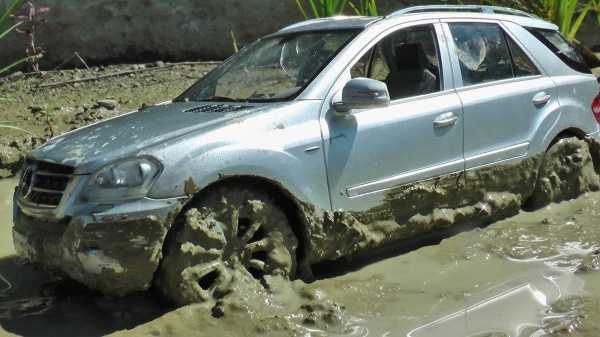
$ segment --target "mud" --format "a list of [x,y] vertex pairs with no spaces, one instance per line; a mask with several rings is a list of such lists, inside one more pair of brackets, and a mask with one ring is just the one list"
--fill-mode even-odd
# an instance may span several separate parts
[[[39,223],[32,219],[19,221],[22,225],[14,228],[15,232],[14,238],[17,254],[29,262],[38,263],[57,273],[63,273],[74,279],[82,282],[91,288],[100,290],[105,293],[120,296],[136,291],[148,290],[152,282],[154,273],[162,257],[162,243],[169,227],[154,217],[124,221],[105,223],[92,223],[84,225],[77,223]],[[45,230],[40,230],[40,226],[45,226]],[[25,217],[22,213],[16,216]]]
[[[600,315],[600,273],[598,267],[600,252],[599,211],[600,193],[594,193],[531,213],[521,211],[518,215],[481,229],[477,228],[444,240],[439,244],[414,250],[409,253],[373,263],[355,271],[346,272],[341,276],[321,280],[308,284],[298,281],[290,282],[277,278],[268,278],[266,289],[250,278],[236,284],[239,288],[223,299],[217,308],[203,304],[182,307],[135,329],[121,332],[115,336],[183,336],[193,332],[199,335],[339,336],[594,336],[600,327],[597,322]],[[332,264],[330,268],[340,268]]]
[[465,174],[454,174],[396,188],[387,192],[381,205],[363,212],[325,211],[306,204],[301,206],[306,217],[308,242],[305,253],[308,264],[351,256],[390,242],[417,236],[433,231],[464,225],[488,224],[517,214],[522,208],[533,209],[542,207],[550,203],[570,199],[588,191],[597,191],[600,187],[600,181],[596,170],[600,169],[598,161],[600,144],[591,139],[587,141],[569,138],[554,144],[546,154],[539,154],[515,163],[468,170]]

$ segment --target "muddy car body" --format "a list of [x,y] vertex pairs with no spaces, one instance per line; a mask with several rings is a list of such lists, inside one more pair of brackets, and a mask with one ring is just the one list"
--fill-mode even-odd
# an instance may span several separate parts
[[[177,99],[79,129],[53,139],[31,153],[14,196],[14,241],[20,255],[33,262],[45,264],[106,293],[121,294],[150,287],[159,268],[166,272],[167,294],[188,281],[195,283],[182,291],[201,291],[202,297],[171,295],[178,303],[201,300],[219,290],[199,279],[210,273],[212,280],[228,281],[224,270],[245,258],[232,252],[232,237],[220,224],[242,211],[224,211],[208,207],[210,200],[223,200],[223,190],[234,190],[238,196],[254,189],[284,214],[294,240],[288,241],[285,256],[294,266],[273,273],[310,276],[310,264],[352,255],[387,242],[462,223],[491,221],[517,213],[525,204],[540,205],[544,200],[530,201],[536,189],[566,188],[561,175],[541,187],[538,173],[549,145],[569,135],[583,140],[571,142],[564,157],[574,158],[575,172],[584,174],[594,156],[587,146],[600,136],[591,106],[599,91],[596,80],[580,61],[559,36],[554,25],[514,10],[485,7],[431,7],[403,10],[383,18],[333,18],[308,21],[289,26],[242,50]],[[281,73],[296,80],[282,94],[275,89],[262,89],[262,79]],[[194,269],[194,257],[204,262],[210,254],[220,260],[207,269]],[[273,252],[249,260],[251,265],[261,267],[276,259]],[[598,180],[581,178],[577,191],[597,188]],[[240,87],[237,98],[223,96],[235,84],[254,88]],[[224,84],[214,84],[231,73],[238,74]],[[183,262],[178,253],[194,256]],[[231,228],[242,228],[237,218]],[[264,206],[253,204],[254,214]]]

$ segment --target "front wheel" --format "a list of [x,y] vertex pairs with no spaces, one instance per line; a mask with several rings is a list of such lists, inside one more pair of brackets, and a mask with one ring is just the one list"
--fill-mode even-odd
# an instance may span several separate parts
[[194,201],[187,211],[179,215],[174,224],[173,232],[168,237],[164,249],[164,257],[159,268],[156,281],[158,288],[167,298],[180,305],[217,300],[230,292],[235,281],[235,271],[246,273],[259,280],[268,275],[279,275],[289,278],[293,277],[296,271],[296,250],[299,242],[291,229],[286,213],[263,191],[251,190],[238,186],[224,185],[212,189],[200,198]]

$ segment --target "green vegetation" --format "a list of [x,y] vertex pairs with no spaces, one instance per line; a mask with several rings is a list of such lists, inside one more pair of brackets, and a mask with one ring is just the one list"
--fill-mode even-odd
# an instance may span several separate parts
[[534,14],[544,19],[552,22],[558,25],[561,32],[568,40],[573,41],[584,20],[590,11],[594,9],[594,1],[600,4],[600,0],[583,1],[577,0],[513,0],[516,6]]
[[492,5],[505,5],[534,14],[545,20],[555,23],[559,28],[562,34],[570,41],[574,41],[579,30],[582,24],[589,13],[595,12],[597,16],[598,24],[600,24],[600,0],[502,0],[483,0],[482,3]]
[[309,16],[313,18],[330,17],[328,16],[342,15],[348,6],[349,6],[356,15],[365,16],[378,16],[378,8],[375,0],[358,0],[358,4],[348,0],[306,0],[310,14],[308,14],[303,3],[304,0],[295,0],[301,14],[306,20]]
[[[344,11],[348,3],[348,0],[306,0],[312,16],[314,18],[328,17],[343,14]],[[305,19],[308,19],[309,17],[302,3],[302,0],[296,0],[296,3],[301,13]]]
[[366,16],[378,16],[378,10],[376,2],[376,0],[360,0],[360,2],[358,6],[351,2],[349,4],[355,12],[357,15]]
[[[11,0],[5,8],[0,8],[0,13],[2,13],[0,17],[0,43],[11,32],[17,29],[23,22],[19,21],[11,25],[9,22],[12,17],[11,16],[12,13],[20,8],[24,0]],[[1,74],[28,60],[28,56],[9,65],[4,67],[0,66],[0,74]]]

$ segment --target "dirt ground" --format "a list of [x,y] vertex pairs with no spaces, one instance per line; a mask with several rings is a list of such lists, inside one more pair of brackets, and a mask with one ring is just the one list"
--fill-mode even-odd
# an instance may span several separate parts
[[[36,75],[19,75],[6,78],[0,82],[0,125],[20,128],[26,130],[29,134],[14,129],[0,128],[0,178],[10,176],[18,169],[20,160],[23,154],[50,137],[96,121],[134,110],[145,104],[153,104],[172,99],[180,94],[194,82],[213,68],[216,63],[186,64],[166,64],[159,62],[154,64],[122,65],[103,67],[95,67],[88,70],[80,69],[48,72]],[[102,80],[85,80],[104,76]],[[117,76],[107,77],[115,74],[122,74]]]
[[[482,337],[517,336],[597,336],[600,319],[600,192],[586,194],[575,200],[552,205],[535,212],[526,212],[483,228],[455,228],[383,249],[354,260],[320,265],[316,270],[318,281],[308,284],[299,281],[288,282],[275,278],[267,279],[267,290],[253,280],[240,283],[240,296],[215,313],[212,306],[199,304],[173,309],[151,291],[122,298],[108,298],[73,282],[57,279],[20,261],[14,254],[11,236],[11,195],[17,180],[0,178],[0,335],[43,336],[228,336],[459,336]],[[22,128],[36,135],[31,136],[15,130],[0,129],[0,177],[11,177],[19,166],[21,156],[49,136],[149,104],[171,99],[212,68],[214,64],[175,65],[132,65],[48,73],[42,77],[18,77],[0,83],[0,124]],[[87,81],[48,87],[44,85],[133,70],[137,72],[95,81]]]

